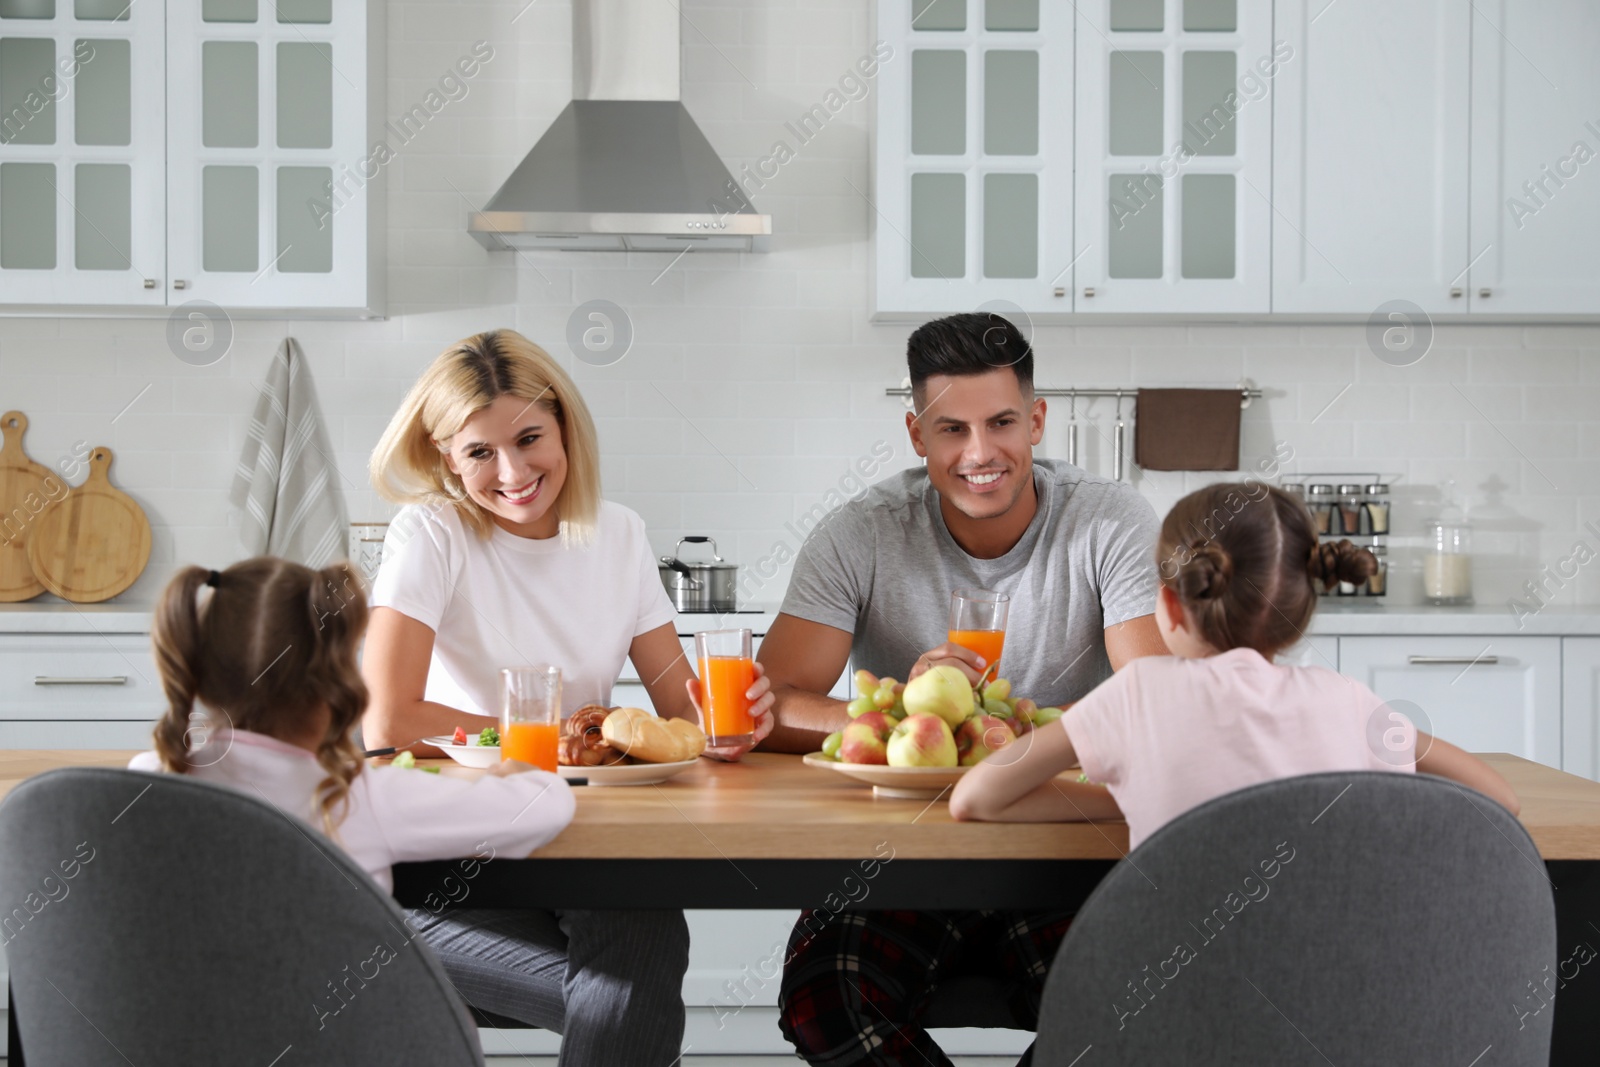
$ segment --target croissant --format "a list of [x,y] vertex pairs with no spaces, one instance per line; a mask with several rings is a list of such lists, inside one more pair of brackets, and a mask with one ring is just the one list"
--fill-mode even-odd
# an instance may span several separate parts
[[565,735],[560,740],[558,763],[575,766],[596,766],[609,765],[626,761],[626,755],[606,742],[602,734],[602,724],[612,710],[592,703],[581,708],[565,721]]
[[605,741],[630,756],[645,762],[656,763],[674,762],[696,758],[705,749],[706,737],[698,726],[681,719],[662,719],[642,709],[622,707],[614,710],[602,722],[602,733]]

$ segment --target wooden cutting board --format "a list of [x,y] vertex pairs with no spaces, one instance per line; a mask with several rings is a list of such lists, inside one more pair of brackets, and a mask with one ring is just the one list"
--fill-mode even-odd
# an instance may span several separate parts
[[23,436],[28,426],[28,418],[21,411],[9,411],[0,417],[4,438],[0,453],[0,602],[24,601],[43,593],[46,587],[35,576],[27,560],[26,545],[29,533],[41,515],[53,503],[61,500],[66,490],[64,482],[49,469],[27,458],[23,446]]
[[89,474],[83,485],[71,490],[64,501],[42,512],[27,540],[27,558],[35,575],[47,590],[69,601],[84,603],[103,601],[126,590],[139,577],[148,562],[151,546],[150,522],[134,500],[110,484],[108,474],[113,455],[109,448],[96,446],[88,456]]

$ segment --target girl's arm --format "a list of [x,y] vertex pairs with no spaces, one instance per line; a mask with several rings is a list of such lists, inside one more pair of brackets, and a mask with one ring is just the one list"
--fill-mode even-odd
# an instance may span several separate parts
[[962,821],[1006,821],[1019,822],[1080,821],[1122,818],[1122,814],[1106,787],[1084,783],[1056,781],[1054,776],[1078,763],[1074,748],[1061,720],[1028,733],[990,755],[961,778],[951,796],[950,807],[952,817]]
[[[466,712],[424,699],[435,634],[431,627],[394,609],[380,606],[372,610],[362,651],[361,672],[369,691],[369,703],[362,720],[363,743],[369,748],[405,746],[422,737],[451,734],[458,724],[471,735],[496,722],[494,718]],[[431,746],[411,745],[415,755],[443,755]]]
[[1416,742],[1417,758],[1416,771],[1446,778],[1471,787],[1495,800],[1516,816],[1520,810],[1520,802],[1508,782],[1495,770],[1479,758],[1449,743],[1418,731]]
[[[630,647],[629,656],[659,715],[665,718],[681,718],[704,727],[699,705],[702,698],[699,680],[671,624],[664,624],[635,638]],[[774,699],[761,664],[755,663],[756,679],[747,693],[752,701],[750,711],[756,720],[755,740],[751,745],[708,748],[706,754],[726,760],[736,760],[770,733],[775,724],[771,711]]]

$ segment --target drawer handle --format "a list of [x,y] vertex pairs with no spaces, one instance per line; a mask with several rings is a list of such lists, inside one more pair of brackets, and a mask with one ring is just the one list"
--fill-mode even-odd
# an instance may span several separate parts
[[1474,657],[1460,656],[1441,656],[1409,655],[1407,661],[1411,665],[1465,665],[1482,664],[1493,665],[1499,663],[1499,656],[1487,655]]
[[73,677],[35,676],[34,684],[40,686],[71,685],[127,685],[127,675],[101,677]]
[[618,686],[631,685],[643,685],[642,679],[638,678],[619,678],[614,684]]

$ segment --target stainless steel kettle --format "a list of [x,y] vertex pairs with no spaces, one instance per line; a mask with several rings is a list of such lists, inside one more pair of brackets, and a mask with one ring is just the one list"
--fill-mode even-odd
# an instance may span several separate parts
[[[676,609],[681,612],[731,612],[736,610],[736,589],[738,565],[722,561],[715,540],[707,536],[696,535],[679,538],[673,556],[660,556],[659,569],[664,586]],[[678,558],[685,543],[711,545],[712,561],[688,562]]]

